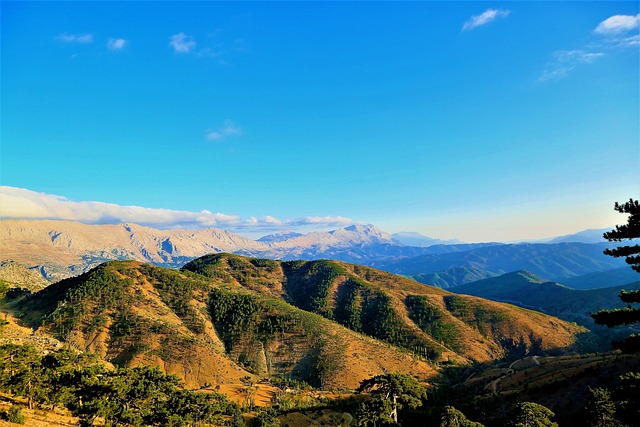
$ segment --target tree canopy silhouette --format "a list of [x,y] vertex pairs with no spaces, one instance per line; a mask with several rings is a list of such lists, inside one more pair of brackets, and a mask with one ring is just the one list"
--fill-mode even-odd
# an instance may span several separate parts
[[[614,209],[619,212],[629,214],[628,223],[621,225],[616,225],[615,229],[604,233],[603,237],[610,241],[616,241],[631,240],[640,238],[640,205],[638,201],[631,199],[622,205],[616,202]],[[626,257],[625,261],[636,271],[640,273],[640,243],[634,245],[620,246],[614,249],[606,249],[604,253],[613,257]]]
[[[628,305],[624,309],[602,310],[590,315],[596,323],[612,327],[620,325],[627,325],[640,322],[640,308],[632,307],[633,303],[640,303],[640,290],[628,292],[623,290],[618,297]],[[616,202],[614,207],[617,212],[629,214],[627,224],[617,225],[614,230],[604,233],[603,237],[610,241],[634,240],[640,238],[640,203],[636,200],[631,199],[622,205]],[[606,249],[603,253],[615,257],[626,257],[626,261],[634,271],[640,272],[640,244],[622,246],[612,249]],[[613,342],[613,347],[630,353],[640,351],[640,335],[632,335],[623,341]]]

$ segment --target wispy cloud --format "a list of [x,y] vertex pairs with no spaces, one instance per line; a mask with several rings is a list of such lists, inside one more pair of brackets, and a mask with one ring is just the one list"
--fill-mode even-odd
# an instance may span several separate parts
[[625,33],[638,28],[640,25],[640,14],[634,15],[615,15],[610,17],[603,21],[595,28],[594,32],[601,35],[615,35]]
[[619,38],[613,41],[613,46],[616,47],[637,47],[640,43],[640,34],[637,34],[632,36]]
[[107,48],[112,51],[118,51],[122,50],[127,46],[129,42],[127,40],[120,38],[109,38],[107,42]]
[[229,120],[226,120],[223,126],[218,129],[214,130],[210,130],[206,132],[206,139],[212,141],[217,141],[230,136],[242,134],[241,128],[235,125],[233,121]]
[[179,53],[188,53],[195,49],[196,43],[193,38],[181,32],[180,33],[172,35],[170,39],[169,45],[173,48],[174,52]]
[[560,50],[553,53],[553,60],[547,66],[537,80],[539,82],[545,82],[564,78],[580,65],[593,63],[606,54],[615,54],[616,50],[632,47],[637,48],[640,44],[640,35],[636,34],[628,35],[629,32],[636,30],[640,27],[640,14],[634,15],[614,15],[599,23],[593,31],[596,36],[584,49]]
[[541,82],[560,79],[565,77],[578,66],[582,64],[589,64],[594,62],[605,54],[601,52],[589,52],[582,50],[561,50],[553,53],[554,59],[545,69],[542,74],[537,80]]
[[215,227],[238,232],[278,231],[294,227],[310,227],[315,228],[338,227],[353,224],[352,220],[340,216],[308,217],[289,219],[280,219],[272,216],[243,218],[237,216],[203,210],[198,212],[129,206],[93,201],[76,202],[60,196],[37,192],[22,188],[0,186],[0,219],[38,219],[69,220],[92,224],[105,224],[134,223],[163,229],[176,228],[200,228]]
[[61,41],[67,43],[88,44],[93,42],[93,34],[70,34],[65,32],[61,34],[56,38]]
[[479,15],[473,16],[467,21],[463,24],[462,31],[468,31],[476,28],[490,23],[498,18],[502,18],[506,17],[510,14],[510,10],[498,9],[488,9]]

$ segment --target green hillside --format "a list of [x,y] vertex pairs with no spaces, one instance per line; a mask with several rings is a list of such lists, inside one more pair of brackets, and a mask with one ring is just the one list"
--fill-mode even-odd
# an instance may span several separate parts
[[335,261],[291,261],[281,262],[248,258],[227,254],[214,254],[184,265],[183,270],[205,275],[211,278],[233,279],[238,285],[269,296],[280,295],[281,299],[307,311],[314,312],[353,330],[402,348],[421,357],[436,361],[486,361],[504,357],[513,350],[513,343],[521,342],[531,350],[536,342],[543,341],[539,351],[571,347],[581,329],[537,313],[470,297],[460,297],[434,287],[426,286],[410,280],[374,269]]
[[[356,387],[361,380],[389,369],[396,371],[410,371],[423,379],[435,373],[435,369],[424,360],[412,360],[410,355],[384,343],[362,336],[318,315],[299,309],[278,298],[255,292],[222,273],[217,279],[185,271],[181,272],[134,262],[115,261],[106,263],[80,276],[59,282],[21,301],[19,305],[24,320],[81,350],[92,351],[117,366],[128,367],[150,364],[159,366],[166,372],[178,375],[189,387],[201,387],[206,384],[239,383],[242,378],[275,377],[289,377],[319,386]],[[256,281],[267,287],[271,284],[252,276],[250,269],[244,268],[245,263],[267,271],[274,263],[234,256],[224,260],[234,265],[230,270],[247,284]]]
[[625,285],[600,289],[582,290],[575,290],[558,283],[546,281],[527,271],[518,271],[493,278],[481,280],[456,287],[454,291],[461,294],[473,295],[493,300],[511,303],[524,307],[544,312],[563,319],[576,322],[591,328],[594,324],[589,314],[605,308],[621,308],[626,305],[617,297],[622,289],[633,290],[640,288],[640,282],[636,281]]
[[579,290],[585,290],[601,288],[608,288],[618,286],[622,286],[633,282],[638,281],[638,273],[626,266],[610,270],[600,272],[596,272],[563,280],[562,283],[571,288]]
[[448,289],[468,283],[484,279],[498,276],[497,273],[475,268],[463,267],[453,267],[445,270],[433,273],[428,273],[409,275],[407,277],[418,282],[439,287],[443,289]]

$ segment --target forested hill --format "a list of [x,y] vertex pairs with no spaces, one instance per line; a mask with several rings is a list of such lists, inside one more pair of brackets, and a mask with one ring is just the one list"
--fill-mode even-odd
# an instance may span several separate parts
[[116,365],[128,367],[151,364],[181,377],[190,387],[239,381],[243,378],[290,377],[317,385],[355,388],[363,379],[386,372],[406,372],[425,381],[437,372],[434,362],[492,361],[497,359],[537,354],[556,354],[571,350],[584,329],[543,314],[470,296],[460,296],[370,268],[334,261],[277,261],[226,254],[217,254],[197,259],[178,271],[130,261],[108,262],[80,276],[61,281],[20,301],[17,308],[23,313],[23,320],[82,350],[92,351]]
[[621,286],[587,290],[575,290],[555,282],[549,282],[526,271],[519,271],[496,277],[477,281],[458,286],[453,289],[456,293],[472,295],[493,300],[506,302],[540,311],[570,321],[574,321],[580,324],[592,328],[594,324],[590,314],[606,308],[623,308],[627,306],[617,297],[622,290],[636,290],[640,288],[640,281],[631,282]]
[[236,284],[245,288],[286,301],[304,310],[316,313],[354,330],[417,353],[434,360],[465,360],[486,361],[505,357],[518,342],[531,350],[538,347],[541,352],[570,347],[582,329],[543,314],[469,296],[460,296],[372,268],[335,261],[278,261],[248,258],[229,254],[216,254],[203,257],[185,265],[183,269]]
[[426,379],[435,373],[434,367],[426,360],[419,360],[389,344],[358,334],[320,316],[296,308],[279,299],[268,297],[240,286],[224,278],[215,279],[188,272],[181,272],[130,261],[113,261],[101,265],[88,273],[56,283],[24,300],[19,305],[23,319],[79,349],[88,350],[119,366],[155,365],[182,378],[189,387],[196,388],[209,384],[241,383],[243,378],[255,380],[264,377],[291,377],[318,386],[355,388],[363,379],[388,371],[410,372],[416,377]]

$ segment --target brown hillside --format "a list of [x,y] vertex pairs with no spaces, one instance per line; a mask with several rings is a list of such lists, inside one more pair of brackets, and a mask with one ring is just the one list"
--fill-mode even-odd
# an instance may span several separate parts
[[[356,388],[361,381],[371,376],[393,371],[409,373],[424,380],[435,374],[435,369],[428,363],[390,345],[356,333],[317,315],[300,310],[280,300],[270,298],[240,286],[227,276],[208,278],[188,272],[184,273],[131,261],[106,263],[83,275],[58,282],[22,301],[19,308],[25,314],[23,319],[34,325],[45,324],[40,328],[77,348],[94,352],[113,364],[130,367],[145,364],[157,365],[166,372],[178,375],[192,388],[221,384],[240,383],[242,377],[290,376],[323,386]],[[276,283],[265,279],[264,284],[270,296],[282,293]]]
[[439,361],[461,361],[470,360],[485,362],[511,355],[540,354],[568,351],[575,344],[578,334],[586,332],[585,329],[544,314],[471,296],[458,295],[404,278],[367,267],[334,261],[297,261],[283,262],[249,258],[227,254],[217,254],[203,257],[186,264],[183,269],[199,273],[212,278],[219,278],[272,297],[276,295],[300,308],[334,320],[352,329],[404,348],[413,353]]

